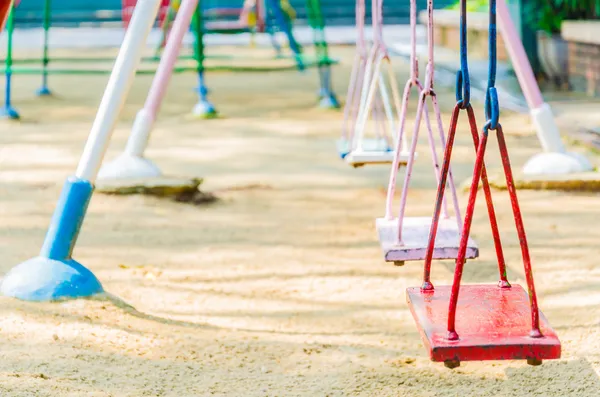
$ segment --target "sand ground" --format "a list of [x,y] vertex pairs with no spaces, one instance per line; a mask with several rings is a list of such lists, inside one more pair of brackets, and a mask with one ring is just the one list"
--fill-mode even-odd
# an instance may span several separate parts
[[[534,265],[540,305],[563,341],[563,359],[532,368],[523,362],[466,363],[453,371],[429,360],[405,301],[405,288],[419,285],[423,267],[418,262],[398,269],[382,261],[373,220],[383,214],[388,171],[384,165],[352,170],[337,158],[334,143],[340,128],[341,114],[315,109],[316,73],[300,75],[294,72],[209,74],[210,96],[226,118],[207,121],[190,120],[186,115],[194,103],[193,75],[177,75],[173,81],[147,154],[169,175],[206,177],[204,189],[219,195],[219,203],[200,207],[148,197],[94,195],[74,256],[94,271],[114,299],[43,304],[0,298],[0,396],[128,396],[462,396],[597,396],[600,389],[600,269],[597,264],[600,237],[598,195],[548,192],[519,192]],[[53,76],[50,82],[58,97],[41,101],[32,94],[40,78],[20,75],[15,82],[15,102],[24,117],[22,123],[0,125],[0,273],[38,253],[64,178],[74,171],[107,77]],[[472,231],[481,248],[481,259],[467,263],[464,282],[495,282],[497,272],[486,212],[480,199]],[[426,142],[422,139],[409,204],[409,215],[429,215],[433,209],[434,183]],[[513,163],[518,166],[539,149],[527,116],[504,113],[503,119]],[[520,253],[506,193],[494,194],[512,282],[524,283]],[[142,103],[152,77],[142,76],[136,81],[108,153],[109,160],[122,150],[134,115]],[[468,178],[474,156],[466,129],[460,129],[454,163],[458,181]],[[334,50],[345,62],[336,69],[335,86],[342,95],[348,79],[350,58],[347,48]],[[434,262],[434,284],[451,283],[453,262]],[[445,124],[453,102],[453,91],[440,90]],[[493,138],[489,147],[489,168],[499,169],[499,159]],[[406,78],[406,64],[395,63],[401,82]],[[411,106],[409,126],[416,107]],[[460,192],[463,206],[467,195]]]

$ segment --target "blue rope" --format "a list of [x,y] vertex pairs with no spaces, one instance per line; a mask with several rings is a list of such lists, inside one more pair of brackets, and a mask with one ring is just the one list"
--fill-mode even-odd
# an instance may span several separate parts
[[461,108],[464,109],[468,107],[470,103],[470,98],[471,94],[470,89],[470,79],[468,67],[467,31],[467,23],[466,0],[460,0],[460,59],[461,69],[457,72],[456,83],[456,100],[461,104]]
[[496,13],[496,0],[489,0],[489,56],[488,79],[487,89],[485,103],[485,115],[488,128],[493,130],[497,128],[498,126],[500,112],[497,92],[495,87],[497,63],[497,36]]

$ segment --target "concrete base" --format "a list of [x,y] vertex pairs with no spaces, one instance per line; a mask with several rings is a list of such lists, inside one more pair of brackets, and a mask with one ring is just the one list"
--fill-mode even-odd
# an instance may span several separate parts
[[[561,174],[547,175],[526,175],[518,173],[514,173],[515,186],[517,190],[547,190],[574,191],[600,192],[600,172],[584,172],[582,173]],[[500,171],[488,176],[489,182],[491,187],[499,190],[506,190],[506,182],[504,174]],[[465,190],[469,190],[471,182],[471,180],[466,180],[461,187]]]
[[586,157],[577,153],[569,153],[547,152],[538,154],[529,159],[523,168],[523,174],[533,176],[569,175],[568,174],[587,172],[592,170],[593,166]]
[[151,160],[144,158],[123,153],[114,160],[103,165],[100,170],[98,176],[98,181],[121,180],[125,180],[151,178],[157,178],[162,174],[159,168]]
[[127,179],[98,180],[96,184],[95,190],[100,193],[116,195],[129,195],[138,194],[151,195],[161,197],[175,197],[186,194],[198,192],[198,189],[203,180],[192,178],[190,179],[159,176],[151,178]]

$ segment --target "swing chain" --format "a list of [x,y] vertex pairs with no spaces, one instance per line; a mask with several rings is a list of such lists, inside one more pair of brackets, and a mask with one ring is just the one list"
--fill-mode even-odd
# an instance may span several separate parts
[[373,44],[377,47],[376,50],[384,52],[384,57],[388,58],[387,49],[384,41],[383,34],[383,0],[372,0],[372,18],[373,40]]
[[467,31],[467,23],[466,0],[460,0],[460,59],[461,69],[457,72],[456,83],[456,99],[461,109],[466,109],[470,104],[470,79],[468,67]]
[[485,102],[485,111],[486,123],[484,128],[487,130],[496,130],[499,125],[499,117],[500,113],[498,96],[495,86],[497,62],[497,35],[496,12],[496,0],[489,0],[489,56],[488,79]]
[[429,96],[435,96],[434,87],[434,73],[435,69],[434,64],[434,30],[433,7],[433,0],[428,0],[427,2],[428,18],[427,31],[428,61],[425,68],[425,78],[423,86],[422,95]]
[[410,56],[411,70],[410,80],[411,84],[419,86],[419,64],[416,49],[416,41],[417,9],[416,0],[410,0],[410,17],[411,39],[411,52]]
[[365,37],[365,17],[366,11],[365,0],[356,0],[356,22],[358,34],[357,46],[361,54],[366,54]]

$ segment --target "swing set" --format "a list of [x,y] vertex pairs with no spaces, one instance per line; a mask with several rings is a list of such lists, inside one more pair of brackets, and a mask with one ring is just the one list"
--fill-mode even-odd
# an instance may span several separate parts
[[[393,216],[393,203],[403,150],[402,146],[397,146],[391,170],[386,201],[385,217],[376,220],[376,225],[385,260],[400,266],[407,261],[424,260],[426,252],[431,219],[427,217],[405,217],[409,188],[411,180],[421,123],[424,117],[427,129],[434,174],[437,182],[440,183],[440,171],[435,139],[426,101],[429,96],[431,100],[435,122],[442,148],[446,146],[443,125],[434,84],[433,16],[429,15],[430,21],[428,28],[428,61],[425,69],[425,79],[423,84],[419,81],[416,51],[416,17],[417,11],[416,0],[411,0],[410,18],[411,22],[411,74],[405,86],[399,125],[399,143],[404,139],[405,122],[410,92],[414,87],[419,91],[419,97],[411,144],[409,148],[404,181],[401,194],[398,217]],[[448,214],[446,199],[442,198],[443,218],[440,223],[434,253],[434,259],[451,259],[456,258],[460,233],[461,217],[457,194],[451,170],[449,170],[449,179],[454,211],[454,219]],[[475,242],[469,238],[466,257],[470,259],[478,257],[478,249]]]
[[[485,123],[480,131],[470,101],[470,80],[467,53],[467,21],[466,0],[460,0],[460,46],[461,66],[456,79],[456,100],[446,138],[434,84],[433,0],[427,0],[428,18],[427,28],[428,58],[423,85],[419,80],[416,53],[416,0],[411,0],[411,73],[405,86],[399,121],[399,130],[392,163],[386,203],[386,216],[376,221],[379,237],[385,260],[401,266],[407,261],[424,260],[423,280],[421,286],[407,288],[407,302],[432,361],[442,362],[449,368],[456,368],[464,361],[503,360],[526,360],[529,365],[540,365],[544,360],[561,358],[561,345],[559,339],[538,306],[529,251],[506,144],[500,120],[500,110],[497,92],[495,87],[497,56],[496,0],[489,0],[489,57],[488,80],[485,102]],[[490,187],[488,181],[484,158],[490,132],[496,135],[521,250],[527,289],[508,281],[506,265]],[[423,117],[427,127],[437,185],[437,193],[432,218],[405,218],[404,213],[420,127]],[[481,182],[486,201],[487,209],[499,270],[499,281],[494,284],[460,285],[466,260],[478,257],[479,249],[470,236],[475,204]],[[462,221],[450,164],[459,118],[464,111],[467,117],[476,155],[465,216]],[[403,141],[407,104],[412,87],[418,88],[419,97],[411,144],[409,150],[398,218],[392,216],[398,169],[405,151]],[[358,133],[347,126],[352,124],[356,85],[361,83],[361,72],[369,78],[369,67],[365,67],[363,27],[357,23],[359,34],[355,67],[351,80],[343,127],[344,137]],[[431,266],[433,259],[455,259],[454,279],[451,285],[434,286],[431,280]],[[426,102],[430,98],[444,154],[440,169]],[[454,220],[450,219],[446,209],[445,192],[449,184],[454,206]],[[373,84],[369,88],[369,100],[380,87]],[[380,41],[380,30],[376,29],[373,47]],[[357,22],[362,6],[362,0],[357,0]],[[371,102],[376,110],[377,102]]]
[[[561,358],[561,343],[538,306],[527,240],[517,196],[504,134],[500,121],[500,110],[497,92],[495,87],[497,54],[496,0],[489,0],[489,57],[488,80],[485,103],[485,123],[479,135],[475,116],[470,103],[470,92],[467,53],[467,23],[466,0],[461,0],[461,24],[460,28],[461,58],[461,69],[457,74],[456,95],[457,101],[452,115],[444,157],[424,268],[423,286],[407,289],[407,300],[433,361],[441,361],[451,368],[460,365],[460,361],[485,360],[526,359],[529,365],[540,365],[543,360]],[[471,133],[476,151],[476,158],[452,285],[434,287],[430,280],[431,264],[441,204],[443,198],[459,116],[464,109],[467,113]],[[507,278],[506,266],[484,162],[486,147],[490,131],[496,134],[517,232],[520,241],[527,291],[519,285],[511,285]],[[480,182],[482,182],[498,263],[500,281],[496,284],[460,286],[466,256],[467,244]],[[444,302],[449,302],[447,314],[443,314]],[[459,306],[461,315],[456,319]]]
[[[397,87],[397,83],[385,42],[383,38],[383,0],[372,0],[372,23],[374,39],[369,52],[365,37],[365,0],[358,0],[356,4],[356,24],[358,33],[355,58],[353,65],[344,114],[344,120],[342,126],[342,136],[338,143],[338,150],[340,157],[355,168],[369,164],[391,164],[394,159],[393,147],[399,144],[404,148],[406,144],[402,137],[398,137],[396,133],[396,121],[402,119],[399,93]],[[369,117],[373,117],[374,137],[370,138],[365,137]],[[399,163],[405,163],[408,155],[403,151]],[[387,68],[387,74],[381,72],[385,64]],[[391,99],[389,93],[390,89],[392,94]]]
[[[177,65],[173,68],[172,73],[196,72],[200,75],[207,71],[246,71],[303,70],[309,67],[318,67],[320,81],[319,98],[321,108],[338,108],[339,104],[331,86],[331,66],[337,62],[330,58],[327,43],[324,33],[324,21],[321,11],[320,0],[306,0],[310,25],[313,29],[316,58],[305,57],[291,30],[295,13],[286,0],[245,0],[242,9],[210,7],[210,0],[199,1],[200,12],[195,14],[191,25],[195,40],[192,52],[180,54]],[[18,120],[19,114],[12,106],[12,79],[15,74],[38,74],[42,76],[41,86],[37,91],[37,96],[51,96],[48,80],[51,74],[101,75],[110,73],[114,57],[106,56],[76,56],[50,57],[49,40],[52,17],[50,0],[45,0],[43,15],[43,51],[42,58],[14,58],[13,36],[15,27],[14,12],[19,2],[12,1],[4,4],[7,8],[7,51],[3,71],[6,79],[5,94],[5,103],[0,112],[2,117]],[[253,56],[249,57],[242,54],[205,54],[204,38],[206,34],[236,34],[255,31],[268,32],[277,56],[258,58]],[[173,21],[182,0],[161,0],[159,7],[158,20],[162,33],[162,37],[153,55],[142,56],[143,65],[135,73],[142,74],[154,74]],[[128,27],[137,0],[123,0],[122,17],[124,26]],[[285,32],[293,57],[285,56],[275,37],[277,31]],[[202,81],[198,90],[202,102],[206,104],[206,93]],[[229,17],[238,18],[232,21],[222,20]],[[211,110],[206,115],[213,114]],[[201,19],[197,22],[198,14]]]

